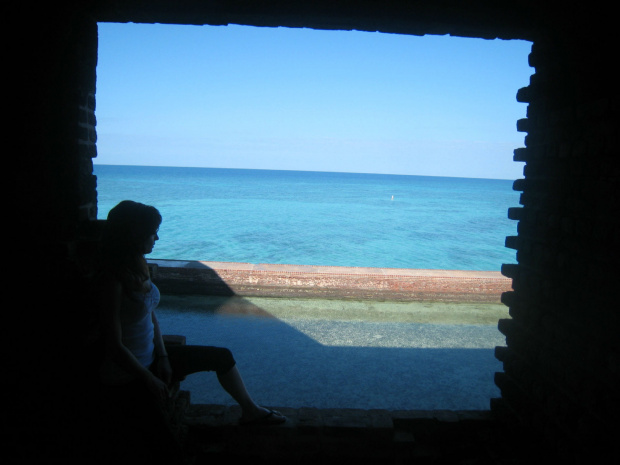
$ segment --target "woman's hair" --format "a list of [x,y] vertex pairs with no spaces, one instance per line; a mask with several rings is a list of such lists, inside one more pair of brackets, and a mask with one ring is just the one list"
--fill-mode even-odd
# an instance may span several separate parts
[[131,281],[142,281],[149,277],[143,250],[145,240],[151,235],[156,233],[162,220],[161,213],[154,207],[125,199],[110,210],[103,232],[101,244],[102,259],[105,270],[114,274],[127,284]]

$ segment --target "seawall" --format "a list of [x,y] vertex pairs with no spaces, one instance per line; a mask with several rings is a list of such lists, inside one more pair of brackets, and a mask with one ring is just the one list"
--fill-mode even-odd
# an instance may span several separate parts
[[495,271],[438,270],[346,267],[299,265],[290,265],[151,259],[147,261],[153,272],[153,279],[162,292],[172,294],[225,295],[276,297],[332,298],[337,299],[415,301],[470,302],[500,303],[501,293],[511,290],[512,280]]

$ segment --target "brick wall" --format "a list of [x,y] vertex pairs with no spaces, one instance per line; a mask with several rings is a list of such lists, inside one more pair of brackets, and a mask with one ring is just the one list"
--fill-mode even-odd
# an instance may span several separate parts
[[514,189],[522,192],[520,199],[522,207],[510,209],[509,218],[518,221],[518,236],[507,238],[506,245],[517,250],[518,264],[506,264],[501,272],[513,279],[513,291],[502,295],[503,302],[509,306],[512,319],[500,322],[499,328],[506,336],[507,348],[498,348],[497,355],[504,365],[504,372],[496,375],[496,383],[501,389],[503,401],[494,405],[509,405],[525,423],[536,431],[545,433],[556,450],[574,458],[575,448],[604,439],[607,426],[616,422],[618,410],[616,396],[620,360],[617,343],[618,305],[614,295],[618,280],[617,257],[611,247],[618,242],[618,168],[617,91],[613,89],[607,64],[595,57],[601,50],[582,37],[542,37],[533,44],[530,63],[536,69],[529,86],[518,91],[517,100],[528,103],[527,118],[518,122],[519,130],[526,132],[525,147],[515,150],[515,161],[525,161],[524,178],[514,182]]
[[74,240],[76,223],[96,218],[96,182],[93,172],[92,158],[96,156],[95,104],[97,47],[97,25],[94,19],[86,15],[76,13],[63,15],[45,11],[47,21],[34,22],[22,44],[24,62],[11,70],[19,75],[19,86],[25,90],[26,102],[21,109],[18,131],[11,134],[20,140],[19,154],[25,181],[19,187],[19,197],[24,203],[34,206],[32,211],[25,210],[21,219],[28,222],[27,232],[45,231],[46,235],[40,238],[44,244],[47,239],[51,247],[56,247],[58,239]]
[[[518,236],[507,238],[507,246],[517,250],[517,263],[504,265],[503,274],[513,279],[513,291],[502,295],[513,319],[500,322],[499,328],[506,336],[506,346],[496,350],[505,370],[495,377],[503,397],[493,402],[494,412],[510,411],[532,430],[545,434],[554,450],[575,458],[586,444],[598,445],[618,416],[617,388],[620,369],[620,355],[617,342],[618,308],[616,297],[618,256],[612,253],[619,236],[618,88],[612,66],[616,58],[615,40],[604,20],[612,16],[592,2],[566,17],[568,10],[549,5],[532,8],[536,2],[492,3],[475,3],[485,14],[468,7],[469,2],[450,2],[450,10],[442,11],[443,2],[416,2],[395,10],[393,1],[383,12],[376,2],[338,2],[337,9],[313,9],[314,2],[283,2],[276,13],[265,13],[256,3],[246,12],[238,1],[226,12],[226,2],[204,3],[194,11],[175,2],[154,2],[147,21],[210,23],[237,22],[241,23],[366,29],[417,33],[451,33],[482,37],[520,37],[521,31],[532,30],[534,43],[530,59],[535,71],[529,86],[517,92],[517,100],[529,103],[527,118],[516,124],[526,134],[524,147],[515,151],[515,160],[525,161],[524,176],[513,185],[521,193],[521,207],[512,208],[507,215],[518,222]],[[20,213],[17,230],[26,232],[18,246],[26,257],[13,275],[20,277],[15,289],[28,303],[15,311],[24,319],[13,327],[27,329],[34,356],[18,366],[20,384],[42,435],[54,433],[59,412],[52,411],[49,426],[38,414],[52,404],[37,389],[40,378],[81,380],[82,359],[74,357],[77,340],[63,337],[82,322],[83,312],[75,291],[81,289],[73,267],[68,262],[79,248],[81,231],[90,231],[96,214],[96,181],[92,174],[92,157],[96,155],[95,106],[96,76],[96,19],[105,13],[106,20],[140,20],[144,2],[100,2],[91,12],[85,3],[58,2],[21,11],[20,45],[29,44],[11,71],[18,77],[21,100],[17,119],[21,130],[11,135],[21,143],[16,153],[23,166],[15,172],[23,179],[16,191]],[[63,371],[55,363],[47,374],[36,355],[43,353],[63,362]],[[346,14],[359,3],[366,7],[354,13]],[[38,372],[25,369],[37,362]],[[24,342],[16,333],[16,344]]]

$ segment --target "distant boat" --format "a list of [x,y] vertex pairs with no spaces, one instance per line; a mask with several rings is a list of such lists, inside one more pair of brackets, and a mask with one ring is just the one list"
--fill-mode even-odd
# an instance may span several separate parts
[[394,196],[392,194],[391,200],[394,200]]

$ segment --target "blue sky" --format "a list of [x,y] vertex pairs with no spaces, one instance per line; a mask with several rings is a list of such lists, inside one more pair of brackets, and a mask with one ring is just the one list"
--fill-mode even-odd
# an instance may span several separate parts
[[320,31],[303,29],[232,26],[185,26],[100,23],[97,86],[98,156],[94,163],[111,164],[331,171],[507,179],[522,177],[522,164],[511,161],[514,149],[523,146],[523,134],[516,131],[516,120],[526,117],[526,105],[515,101],[517,89],[528,85],[533,69],[528,66],[529,42],[471,39],[442,36],[412,36],[349,31]]

